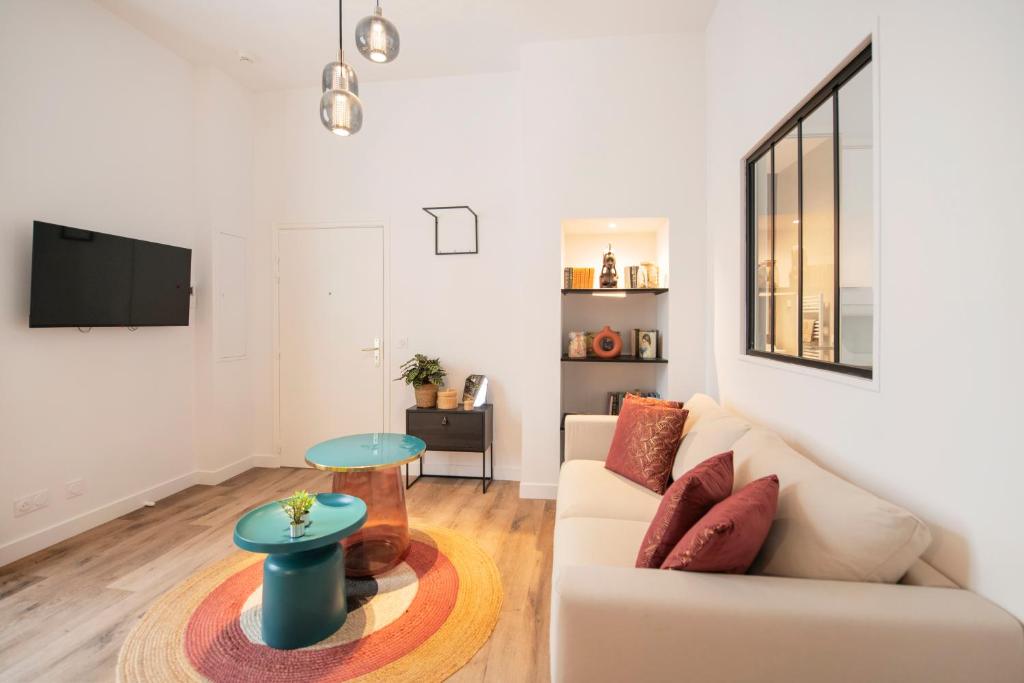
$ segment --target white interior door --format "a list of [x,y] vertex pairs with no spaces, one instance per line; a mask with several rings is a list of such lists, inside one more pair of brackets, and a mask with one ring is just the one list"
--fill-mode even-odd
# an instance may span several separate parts
[[285,229],[279,230],[278,332],[279,346],[279,433],[282,465],[303,466],[306,449],[318,442],[344,435],[384,430],[385,369],[384,360],[384,250],[383,229],[379,227]]

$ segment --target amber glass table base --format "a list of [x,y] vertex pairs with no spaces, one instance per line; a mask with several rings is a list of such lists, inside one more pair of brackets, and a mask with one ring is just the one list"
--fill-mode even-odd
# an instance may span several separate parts
[[345,555],[346,577],[365,577],[381,574],[396,566],[404,559],[409,547],[408,519],[405,501],[405,488],[399,465],[380,469],[337,472],[333,475],[333,492],[344,493],[363,499],[367,506],[367,520],[360,530],[342,540]]

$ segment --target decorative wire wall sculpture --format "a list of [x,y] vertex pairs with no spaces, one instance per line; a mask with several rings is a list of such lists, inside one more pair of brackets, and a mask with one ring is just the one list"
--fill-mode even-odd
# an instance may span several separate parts
[[468,206],[447,206],[445,207],[426,207],[422,209],[434,218],[435,236],[435,255],[445,255],[478,254],[478,215]]

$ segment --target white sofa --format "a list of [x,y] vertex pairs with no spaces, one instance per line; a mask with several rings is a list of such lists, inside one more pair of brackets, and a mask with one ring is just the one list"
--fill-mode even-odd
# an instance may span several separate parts
[[660,501],[660,496],[603,468],[617,418],[606,416],[570,416],[566,419],[565,462],[560,475],[556,517],[551,604],[551,671],[555,682],[642,681],[874,682],[953,681],[1021,683],[1024,679],[1024,628],[1013,616],[978,595],[961,589],[918,557],[932,539],[926,527],[909,512],[884,501],[814,465],[770,432],[753,427],[700,394],[685,403],[690,412],[674,470],[676,476],[712,455],[733,449],[736,487],[768,473],[780,476],[779,511],[763,550],[749,575],[709,574],[634,568],[640,543]]

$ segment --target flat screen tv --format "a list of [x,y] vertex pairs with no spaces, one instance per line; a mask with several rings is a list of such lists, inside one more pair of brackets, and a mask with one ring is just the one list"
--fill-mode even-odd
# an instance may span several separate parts
[[31,285],[30,327],[188,326],[189,320],[191,250],[92,231],[34,221]]

